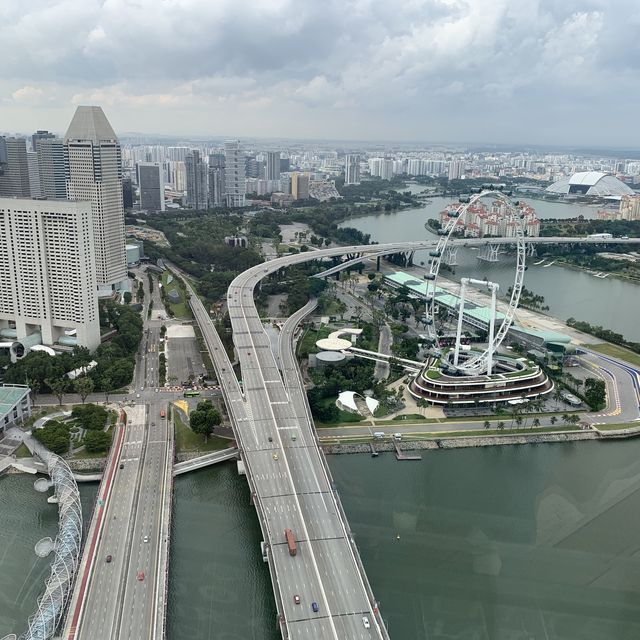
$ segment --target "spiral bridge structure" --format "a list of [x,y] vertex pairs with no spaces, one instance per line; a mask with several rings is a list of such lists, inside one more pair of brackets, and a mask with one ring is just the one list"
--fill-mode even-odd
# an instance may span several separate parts
[[77,484],[69,467],[63,459],[51,453],[46,461],[54,490],[54,495],[48,501],[57,502],[59,511],[58,534],[54,542],[54,555],[49,576],[45,584],[45,591],[38,599],[38,607],[35,613],[29,617],[27,631],[19,637],[19,640],[49,640],[54,634],[64,612],[68,597],[71,593],[74,578],[79,562],[82,538],[82,514],[80,498]]

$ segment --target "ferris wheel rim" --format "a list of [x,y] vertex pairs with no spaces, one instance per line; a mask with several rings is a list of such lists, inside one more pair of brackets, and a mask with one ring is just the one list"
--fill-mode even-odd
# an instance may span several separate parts
[[[508,307],[500,325],[496,327],[492,343],[488,345],[482,352],[455,367],[459,370],[470,373],[477,373],[486,367],[488,361],[492,354],[496,354],[511,326],[518,306],[524,279],[524,272],[526,268],[526,245],[522,215],[517,214],[513,216],[516,223],[517,256],[514,281]],[[472,195],[468,202],[459,204],[455,214],[445,226],[445,233],[441,235],[436,248],[431,254],[431,260],[428,279],[426,288],[427,298],[426,314],[432,323],[435,346],[440,349],[435,323],[435,311],[437,284],[442,258],[452,236],[461,221],[465,221],[469,207],[482,198],[489,196],[496,197],[506,204],[512,212],[516,208],[509,196],[501,191],[489,189]]]

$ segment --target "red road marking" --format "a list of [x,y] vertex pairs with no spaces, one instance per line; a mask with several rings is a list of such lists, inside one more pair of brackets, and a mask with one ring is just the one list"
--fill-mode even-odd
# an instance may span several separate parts
[[[73,614],[70,629],[69,640],[74,640],[80,613],[83,603],[88,580],[91,568],[95,559],[95,547],[97,542],[98,536],[101,531],[106,505],[105,499],[109,491],[122,445],[124,434],[124,426],[126,423],[126,419],[121,423],[118,433],[117,449],[113,451],[108,475],[101,485],[101,489],[96,506],[98,510],[97,517],[97,523],[89,546],[90,560],[87,564],[81,580],[79,594]],[[102,500],[103,506],[99,505]]]

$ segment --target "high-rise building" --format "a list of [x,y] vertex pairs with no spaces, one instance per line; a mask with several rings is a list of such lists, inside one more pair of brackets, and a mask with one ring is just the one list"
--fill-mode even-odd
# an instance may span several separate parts
[[245,157],[245,177],[250,178],[256,178],[260,177],[261,162],[260,164],[255,157]]
[[356,154],[349,154],[345,156],[345,185],[358,184],[360,183],[360,156]]
[[208,191],[207,178],[207,167],[200,156],[200,152],[196,150],[192,150],[186,157],[185,163],[186,171],[186,190],[187,194],[186,201],[186,206],[196,210],[203,210],[207,208]]
[[116,135],[101,108],[96,106],[79,106],[76,111],[64,138],[65,148],[65,162],[67,174],[67,197],[71,200],[87,200],[91,202],[96,260],[96,276],[99,289],[104,292],[125,287],[127,275],[125,245],[121,148]]
[[154,212],[165,210],[164,189],[163,171],[162,166],[159,162],[141,162],[136,165],[137,169],[139,191],[140,195],[139,204],[139,209]]
[[129,210],[133,208],[133,186],[131,177],[123,177],[122,183],[123,201],[123,206],[125,210]]
[[42,196],[49,198],[66,199],[66,183],[65,170],[64,143],[62,139],[49,136],[38,138],[36,148],[40,185]]
[[28,171],[29,175],[30,195],[33,198],[38,198],[42,197],[42,194],[40,180],[37,153],[33,151],[28,151],[27,154]]
[[12,349],[18,357],[24,354],[24,349],[37,344],[53,345],[61,338],[74,331],[77,344],[92,350],[101,344],[97,296],[96,265],[92,217],[92,203],[85,201],[57,201],[11,198],[0,198],[0,329],[15,329],[17,341]]
[[640,220],[640,196],[636,195],[625,195],[621,195],[621,199],[619,207],[619,212],[621,220],[626,220],[635,221]]
[[0,177],[0,196],[29,198],[31,194],[29,178],[29,167],[26,144],[26,139],[22,138],[8,137],[4,139],[4,145],[6,152],[6,165],[3,173]]
[[449,162],[448,175],[448,180],[460,179],[462,177],[464,168],[464,163],[460,161],[453,160]]
[[383,159],[381,163],[380,175],[381,179],[386,180],[391,180],[394,175],[394,161],[391,159]]
[[225,142],[225,189],[226,203],[228,207],[241,207],[245,206],[245,191],[246,187],[245,182],[246,177],[245,172],[245,158],[239,144],[239,140]]
[[290,158],[281,158],[280,161],[280,172],[283,173],[289,172],[290,170],[291,163]]
[[281,171],[280,166],[280,152],[267,152],[266,163],[265,180],[279,180]]
[[46,130],[39,130],[31,136],[32,144],[32,149],[35,153],[38,149],[38,145],[41,140],[53,139],[57,137],[52,133]]
[[309,184],[310,180],[309,175],[305,175],[297,173],[293,173],[291,177],[291,194],[294,200],[304,200],[309,198]]
[[225,206],[224,180],[225,178],[225,158],[224,154],[218,153],[209,155],[208,174],[209,202],[209,207],[213,208]]

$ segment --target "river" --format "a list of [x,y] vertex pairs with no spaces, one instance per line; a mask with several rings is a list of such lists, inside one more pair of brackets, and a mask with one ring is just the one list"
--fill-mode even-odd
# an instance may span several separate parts
[[[635,284],[615,278],[598,278],[585,272],[555,265],[549,266],[535,266],[536,258],[529,258],[524,284],[527,288],[544,297],[550,314],[562,320],[572,317],[601,325],[618,332],[633,341],[640,341],[639,302],[640,288]],[[372,240],[387,242],[436,238],[423,227],[429,218],[438,218],[441,210],[454,200],[450,198],[433,198],[425,208],[414,208],[386,214],[370,215],[347,220],[340,226],[349,226],[371,235]],[[499,283],[503,294],[513,282],[515,260],[503,255],[499,263],[488,263],[477,260],[478,251],[461,248],[458,252],[458,265],[455,269],[455,277],[488,278]],[[570,218],[581,214],[587,217],[594,217],[596,208],[583,205],[532,200],[528,200],[541,217]],[[426,252],[417,252],[414,262],[426,261]]]
[[[421,462],[397,462],[390,453],[374,459],[366,455],[330,456],[329,462],[360,552],[393,640],[615,640],[640,637],[640,440],[605,443],[590,442],[423,452]],[[167,627],[167,639],[278,640],[269,572],[259,553],[260,531],[245,479],[237,475],[234,463],[227,463],[178,477],[175,482]],[[55,535],[57,513],[33,488],[31,476],[7,476],[0,479],[0,542],[0,634],[20,629],[31,612],[48,571],[48,561],[35,559],[33,544],[44,535]],[[87,515],[96,487],[82,485],[81,490]]]
[[[34,547],[37,541],[46,536],[56,538],[58,527],[58,510],[57,505],[47,503],[47,498],[51,493],[37,493],[33,487],[35,477],[28,475],[6,475],[0,478],[0,638],[9,633],[20,633],[25,631],[27,619],[37,608],[37,598],[43,592],[44,582],[49,574],[51,557],[39,559],[34,552]],[[85,523],[90,515],[98,485],[85,483],[79,485]]]

